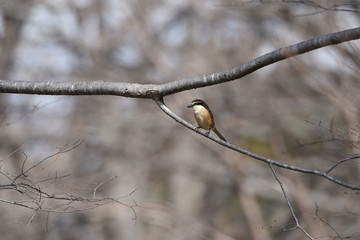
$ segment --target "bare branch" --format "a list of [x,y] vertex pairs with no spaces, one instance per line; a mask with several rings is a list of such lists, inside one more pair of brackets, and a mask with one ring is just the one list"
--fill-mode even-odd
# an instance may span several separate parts
[[89,210],[108,204],[113,203],[120,204],[131,209],[134,215],[133,219],[137,219],[135,208],[139,206],[134,202],[134,204],[127,204],[121,201],[123,199],[131,196],[136,190],[136,189],[125,195],[124,196],[116,197],[95,198],[96,190],[105,183],[110,181],[116,178],[116,176],[106,180],[97,185],[93,191],[93,197],[84,197],[66,193],[61,193],[51,192],[44,183],[58,181],[63,178],[70,176],[70,174],[59,176],[56,172],[54,178],[49,173],[47,178],[35,181],[31,178],[31,171],[40,168],[42,164],[52,158],[73,150],[82,144],[85,140],[78,140],[73,143],[62,146],[53,154],[26,168],[28,156],[24,153],[25,158],[21,165],[20,172],[13,177],[12,174],[0,170],[0,174],[5,177],[10,183],[0,184],[0,190],[15,190],[23,196],[20,198],[26,200],[9,200],[4,197],[0,199],[0,203],[10,204],[29,209],[34,211],[30,218],[25,222],[28,224],[32,223],[39,212],[47,212],[47,219],[50,213],[70,213]]
[[257,160],[261,161],[265,163],[274,165],[278,167],[295,171],[318,176],[322,177],[330,181],[347,188],[354,190],[360,190],[360,186],[349,184],[342,181],[329,175],[325,172],[318,170],[307,169],[279,162],[269,158],[264,157],[249,151],[243,149],[239,147],[228,142],[222,141],[221,139],[212,136],[205,131],[198,128],[192,125],[180,117],[175,114],[166,106],[161,97],[157,97],[159,98],[154,98],[154,100],[160,108],[166,114],[181,124],[197,133],[202,135],[228,148],[245,155]]
[[288,206],[293,217],[296,223],[296,227],[292,229],[285,229],[288,230],[294,230],[298,228],[310,239],[315,240],[315,238],[314,238],[308,233],[306,231],[299,223],[298,219],[288,198],[287,194],[282,182],[281,182],[276,173],[275,169],[274,169],[272,164],[270,162],[269,167],[270,167],[275,178],[279,184],[279,185],[281,189],[287,205]]
[[348,161],[355,159],[359,159],[360,157],[360,155],[354,155],[356,156],[351,156],[347,158],[343,159],[340,160],[335,163],[332,167],[325,171],[325,173],[329,174],[327,173],[329,173],[341,164]]
[[244,64],[234,68],[220,72],[184,79],[163,84],[143,84],[119,82],[107,82],[103,81],[85,82],[52,82],[16,81],[0,80],[0,93],[30,94],[49,95],[112,95],[137,98],[153,98],[155,93],[159,96],[165,96],[191,89],[199,88],[218,84],[235,80],[243,77],[255,71],[264,67],[288,58],[296,56],[316,49],[349,41],[359,39],[360,37],[360,28],[354,28],[321,36],[308,40],[283,48],[278,49],[254,59]]
[[16,149],[12,152],[10,153],[2,159],[0,159],[0,163],[4,161],[10,156],[13,154],[14,154],[24,147],[24,144],[21,145],[21,146]]
[[98,188],[102,186],[102,185],[115,179],[116,178],[118,177],[116,176],[115,176],[111,177],[111,178],[104,181],[103,181],[94,188],[93,193],[93,197],[95,200],[96,196],[96,192]]
[[[76,148],[81,145],[84,141],[85,140],[78,140],[76,141],[70,145],[68,145],[68,144],[61,148],[55,153],[43,159],[36,164],[30,167],[25,171],[23,171],[24,167],[25,166],[22,166],[22,170],[21,174],[18,175],[13,181],[15,182],[19,177],[24,176],[30,171],[35,168],[37,167],[47,160],[53,157],[70,151]],[[25,160],[24,163],[25,165]]]

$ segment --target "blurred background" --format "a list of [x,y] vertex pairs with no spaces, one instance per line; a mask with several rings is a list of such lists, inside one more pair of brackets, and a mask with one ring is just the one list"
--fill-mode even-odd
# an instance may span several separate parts
[[[1,239],[224,239],[306,239],[301,231],[283,231],[295,225],[278,184],[268,166],[220,146],[185,128],[168,117],[152,101],[110,96],[43,96],[0,94],[0,184],[9,184],[22,170],[41,163],[16,181],[32,184],[43,191],[58,196],[92,199],[113,199],[107,204],[95,204],[88,201],[52,200],[32,193],[2,188],[0,195]],[[0,5],[0,79],[34,81],[111,81],[135,83],[164,83],[232,68],[270,51],[321,35],[360,26],[359,1],[351,0],[288,1],[132,0],[1,0]],[[325,171],[342,159],[359,153],[359,68],[359,41],[324,48],[271,65],[236,81],[168,96],[164,100],[173,111],[194,125],[193,112],[186,107],[192,99],[201,98],[207,102],[214,113],[219,131],[232,143],[255,153],[292,165]],[[302,226],[314,237],[325,239],[343,238],[360,239],[360,192],[350,190],[318,177],[277,169]],[[348,184],[360,185],[359,161],[355,159],[342,164],[330,173]],[[65,148],[75,146],[80,141],[84,142],[67,152],[48,157]],[[28,207],[41,208],[45,211],[35,211]]]

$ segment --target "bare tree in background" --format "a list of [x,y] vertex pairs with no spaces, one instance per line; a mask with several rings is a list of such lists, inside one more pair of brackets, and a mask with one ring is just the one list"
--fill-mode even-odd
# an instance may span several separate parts
[[[354,239],[358,238],[359,212],[357,208],[359,183],[358,41],[350,41],[360,38],[358,1],[243,1],[212,3],[205,1],[94,1],[55,2],[5,1],[1,6],[1,77],[0,92],[57,95],[61,96],[1,95],[1,141],[0,156],[2,227],[0,231],[5,239],[74,238],[119,239],[305,239]],[[224,146],[214,145],[162,116],[151,99],[168,115],[189,128],[205,136],[205,132],[194,128],[192,114],[185,107],[194,98],[205,98],[216,115],[217,124],[229,141],[225,143],[212,136],[207,137]],[[60,95],[103,95],[70,97]],[[134,98],[117,98],[109,95],[120,95]],[[199,88],[219,84],[215,87]],[[22,223],[30,224],[26,229]]]

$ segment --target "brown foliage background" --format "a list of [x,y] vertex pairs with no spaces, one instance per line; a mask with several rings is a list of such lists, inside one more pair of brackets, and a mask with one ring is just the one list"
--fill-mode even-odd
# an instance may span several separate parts
[[[80,139],[84,141],[80,146],[61,155],[54,156],[26,176],[33,182],[56,178],[38,185],[50,192],[92,198],[97,185],[96,198],[121,198],[121,204],[114,202],[85,211],[90,202],[64,203],[47,201],[43,204],[60,213],[47,213],[9,204],[4,201],[31,201],[26,195],[12,190],[1,190],[1,236],[5,239],[170,239],[305,239],[300,231],[284,231],[293,221],[277,182],[267,166],[225,149],[186,129],[164,115],[153,101],[102,96],[76,97],[55,97],[1,94],[0,131],[1,183],[6,183],[8,177],[20,173],[26,157],[26,167],[35,164],[63,147]],[[48,81],[92,81],[97,80],[142,83],[162,83],[234,67],[269,51],[324,34],[359,26],[358,1],[315,1],[321,5],[274,1],[267,3],[252,2],[171,1],[109,1],[95,0],[71,1],[13,1],[1,1],[1,40],[0,73],[1,79]],[[207,101],[214,113],[218,128],[228,140],[253,152],[298,166],[326,170],[340,159],[359,153],[359,43],[356,41],[322,49],[269,66],[237,81],[169,96],[165,100],[172,110],[192,123],[192,112],[185,107],[192,99],[201,98]],[[359,194],[317,177],[281,170],[279,176],[284,183],[303,227],[313,236],[331,239],[337,236],[359,238]],[[340,165],[333,174],[342,180],[359,185],[359,162],[355,160]],[[134,206],[135,215],[130,206]]]

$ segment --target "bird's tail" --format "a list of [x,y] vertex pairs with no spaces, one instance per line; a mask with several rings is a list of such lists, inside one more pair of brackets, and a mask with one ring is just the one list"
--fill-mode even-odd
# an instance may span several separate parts
[[215,128],[212,129],[217,136],[222,140],[226,142],[226,140],[219,131]]

